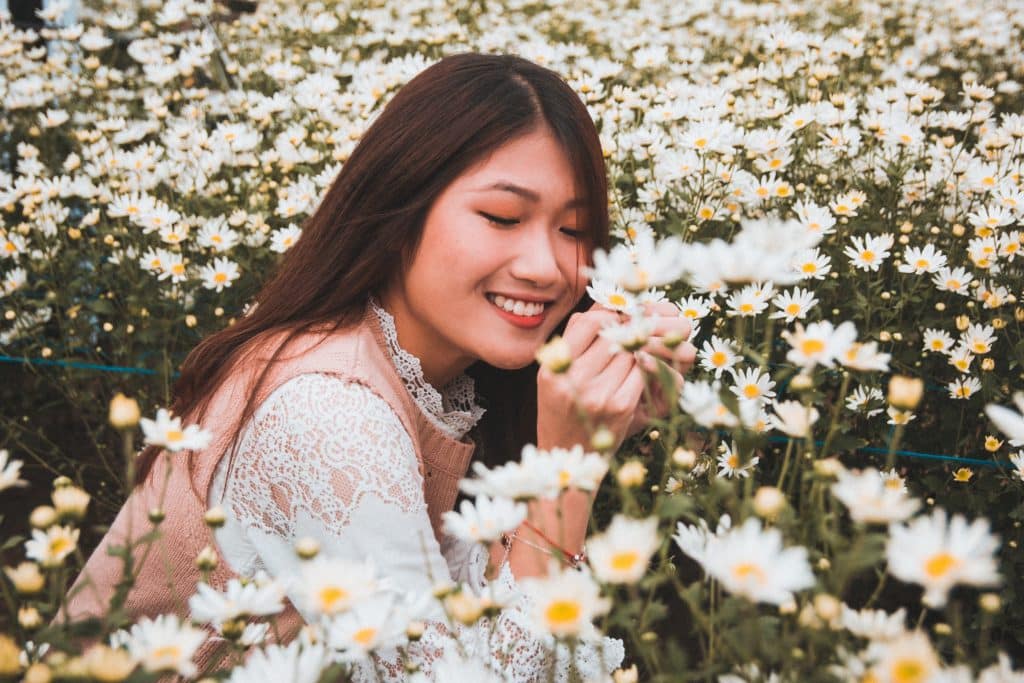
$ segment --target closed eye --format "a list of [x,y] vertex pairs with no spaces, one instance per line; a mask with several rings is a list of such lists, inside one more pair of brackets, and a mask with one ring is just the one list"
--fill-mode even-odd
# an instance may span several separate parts
[[483,217],[490,222],[500,225],[507,226],[513,225],[519,223],[519,219],[499,217],[480,211],[479,215]]
[[561,232],[572,237],[576,239],[581,239],[585,237],[587,233],[583,230],[576,230],[568,228],[561,228]]

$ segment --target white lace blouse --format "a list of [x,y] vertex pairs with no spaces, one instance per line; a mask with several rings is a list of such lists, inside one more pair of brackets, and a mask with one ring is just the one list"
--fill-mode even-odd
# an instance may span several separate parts
[[[443,579],[467,584],[480,595],[490,587],[485,576],[488,554],[482,546],[445,535],[438,544],[431,528],[413,443],[396,414],[385,401],[361,385],[327,374],[302,374],[280,385],[258,408],[242,432],[240,445],[229,472],[227,456],[221,459],[210,487],[210,500],[223,506],[228,520],[214,535],[230,568],[243,577],[265,571],[272,577],[296,575],[300,561],[293,550],[296,541],[307,536],[318,540],[325,556],[373,562],[378,573],[404,589],[424,592]],[[427,675],[455,637],[469,653],[513,681],[547,680],[553,666],[556,680],[569,680],[568,650],[528,630],[522,605],[506,610],[493,626],[486,619],[471,627],[457,627],[454,632],[439,621],[428,621],[424,637],[406,647],[406,655]],[[438,391],[425,380],[418,359],[399,346],[392,316],[375,302],[370,301],[385,334],[390,355],[416,404],[433,423],[455,438],[462,439],[485,412],[476,403],[472,379],[463,374]],[[585,680],[604,680],[623,658],[622,641],[604,638],[603,643],[576,648],[575,665]],[[397,652],[376,655],[376,665],[356,669],[355,681],[402,681],[406,677]],[[497,580],[499,592],[515,595],[515,582],[506,563]]]

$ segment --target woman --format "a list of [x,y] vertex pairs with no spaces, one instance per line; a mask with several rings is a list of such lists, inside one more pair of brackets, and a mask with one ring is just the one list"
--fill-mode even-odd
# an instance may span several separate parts
[[[544,574],[549,555],[542,539],[523,527],[508,549],[497,545],[487,555],[444,534],[440,515],[451,509],[471,456],[495,464],[517,457],[525,442],[548,448],[588,444],[594,423],[610,429],[617,444],[643,426],[649,406],[643,403],[644,370],[654,359],[613,353],[598,332],[619,314],[587,306],[583,271],[592,250],[608,243],[607,187],[599,138],[584,104],[555,73],[516,57],[467,54],[442,59],[402,88],[370,127],[247,316],[205,340],[185,359],[172,411],[214,432],[212,444],[184,460],[152,446],[141,455],[137,488],[79,577],[68,611],[74,617],[100,613],[112,603],[133,615],[188,611],[184,604],[199,579],[194,557],[211,539],[201,520],[207,508],[219,502],[227,517],[212,546],[218,564],[208,579],[216,588],[232,577],[264,571],[281,578],[297,573],[296,540],[313,537],[327,556],[373,561],[378,572],[406,589],[428,591],[435,582],[449,578],[482,588],[487,568],[505,567],[514,579]],[[548,661],[539,642],[509,620],[498,624],[486,659],[519,681],[546,678]],[[532,525],[574,552],[582,547],[592,498],[574,490],[555,503],[532,509]],[[158,505],[164,512],[157,558],[139,559],[137,587],[125,597],[116,588],[122,562],[106,551],[151,528],[146,512]],[[569,372],[556,375],[531,363],[537,350],[559,328],[574,357]],[[451,636],[441,623],[430,623],[427,634],[409,652],[426,673]],[[654,334],[689,330],[670,305]],[[301,615],[291,607],[278,622],[285,640],[302,624]],[[376,667],[397,679],[405,675],[397,662],[379,658]],[[611,651],[594,670],[613,668],[617,658]],[[692,363],[694,349],[684,345],[679,361]],[[653,342],[651,351],[669,359],[671,351]],[[311,616],[308,607],[290,591],[299,611]]]

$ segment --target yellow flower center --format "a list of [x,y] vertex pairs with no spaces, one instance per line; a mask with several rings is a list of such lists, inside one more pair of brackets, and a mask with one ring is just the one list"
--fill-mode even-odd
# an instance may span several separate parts
[[933,579],[937,579],[942,577],[948,573],[958,565],[958,561],[956,557],[947,552],[940,552],[931,557],[925,564],[924,568],[927,575]]
[[608,297],[608,303],[614,306],[625,306],[627,302],[626,298],[620,294],[613,294]]
[[7,253],[14,253],[17,249],[13,242],[9,241],[4,243],[4,248]]
[[336,586],[328,586],[321,589],[319,595],[320,599],[320,603],[325,609],[330,610],[339,602],[345,600],[349,594],[343,588]]
[[548,623],[555,626],[562,626],[571,624],[579,619],[581,612],[581,608],[578,602],[570,600],[556,600],[549,605],[545,612],[545,616]]
[[625,551],[614,554],[611,558],[610,564],[613,569],[620,571],[628,570],[635,566],[639,559],[639,554],[635,551]]
[[366,627],[355,632],[352,637],[354,641],[365,647],[372,643],[377,633],[377,629],[370,627]]
[[726,459],[726,463],[730,468],[734,469],[738,468],[740,464],[738,456],[735,454],[730,454]]
[[743,303],[739,306],[739,310],[744,313],[749,313],[753,312],[754,308],[753,304],[749,303]]
[[698,316],[698,310],[691,308],[687,308],[683,313],[684,317],[691,319],[696,319]]
[[51,554],[57,556],[67,553],[72,549],[73,545],[72,541],[66,537],[56,537],[51,540],[49,544],[49,549]]
[[159,661],[164,660],[168,660],[175,661],[181,658],[181,650],[179,646],[171,644],[156,648],[152,651],[150,659]]
[[178,429],[173,429],[167,431],[165,439],[169,442],[177,442],[183,439],[183,432]]
[[860,254],[861,259],[866,262],[874,261],[875,257],[875,253],[872,250],[864,249]]
[[217,272],[214,277],[214,281],[218,283],[222,283],[226,282],[228,278],[226,274],[222,272]]
[[708,140],[702,137],[698,138],[694,141],[694,146],[701,149],[707,146]]
[[916,268],[923,269],[928,268],[930,264],[928,260],[921,258],[916,261],[915,264]]
[[900,659],[893,663],[890,669],[891,679],[895,683],[919,683],[927,680],[927,669],[920,661],[912,659]]
[[709,207],[702,207],[699,212],[699,217],[706,220],[714,217],[714,210]]
[[710,359],[713,366],[720,367],[726,364],[728,358],[726,353],[721,351],[717,351],[712,354]]
[[761,567],[754,563],[747,562],[736,565],[733,569],[733,574],[736,579],[741,580],[748,580],[752,579],[760,584],[764,584],[766,579],[765,574]]
[[773,158],[769,163],[769,167],[773,170],[779,168],[782,164],[782,160],[777,158]]
[[847,204],[838,204],[835,209],[836,213],[842,214],[849,213],[851,209]]
[[184,264],[180,263],[175,263],[171,269],[174,274],[179,275],[183,274],[185,270]]
[[801,308],[800,304],[794,303],[790,303],[785,307],[785,312],[790,315],[796,315],[800,312]]
[[803,264],[801,269],[805,273],[811,274],[817,272],[817,265],[813,262],[808,262]]
[[790,193],[790,189],[788,185],[780,185],[776,190],[776,194],[781,197],[787,197]]
[[571,480],[571,473],[567,470],[560,470],[558,477],[559,484],[561,488],[566,488]]
[[753,383],[751,383],[746,385],[743,389],[744,396],[750,399],[759,397],[762,394],[758,385]]
[[809,356],[822,353],[825,349],[825,342],[819,339],[806,339],[801,342],[800,347],[802,353]]
[[931,348],[935,350],[941,350],[945,348],[945,343],[940,339],[933,339],[931,343]]
[[988,342],[977,341],[972,344],[972,349],[975,353],[982,354],[988,353],[990,349]]

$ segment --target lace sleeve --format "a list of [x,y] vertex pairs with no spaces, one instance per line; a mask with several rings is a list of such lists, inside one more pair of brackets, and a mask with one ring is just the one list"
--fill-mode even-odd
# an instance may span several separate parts
[[[293,549],[296,540],[305,536],[317,539],[325,556],[374,561],[378,573],[406,591],[428,592],[437,581],[483,575],[486,557],[472,552],[461,555],[475,570],[449,566],[431,529],[412,439],[388,404],[367,387],[325,374],[304,374],[285,382],[260,406],[247,427],[230,472],[220,472],[212,485],[223,486],[228,522],[215,536],[231,566],[245,575],[264,568],[271,576],[286,577],[298,574],[299,561]],[[428,621],[425,636],[406,648],[406,657],[427,674],[456,637],[466,652],[516,681],[545,680],[553,661],[549,644],[527,634],[524,617],[514,607],[498,617],[497,623],[450,629],[441,621]],[[384,652],[376,656],[374,666],[355,671],[355,680],[403,681],[407,677],[397,652]],[[505,590],[514,591],[514,582],[506,567],[502,575]],[[484,588],[480,578],[473,589]]]

